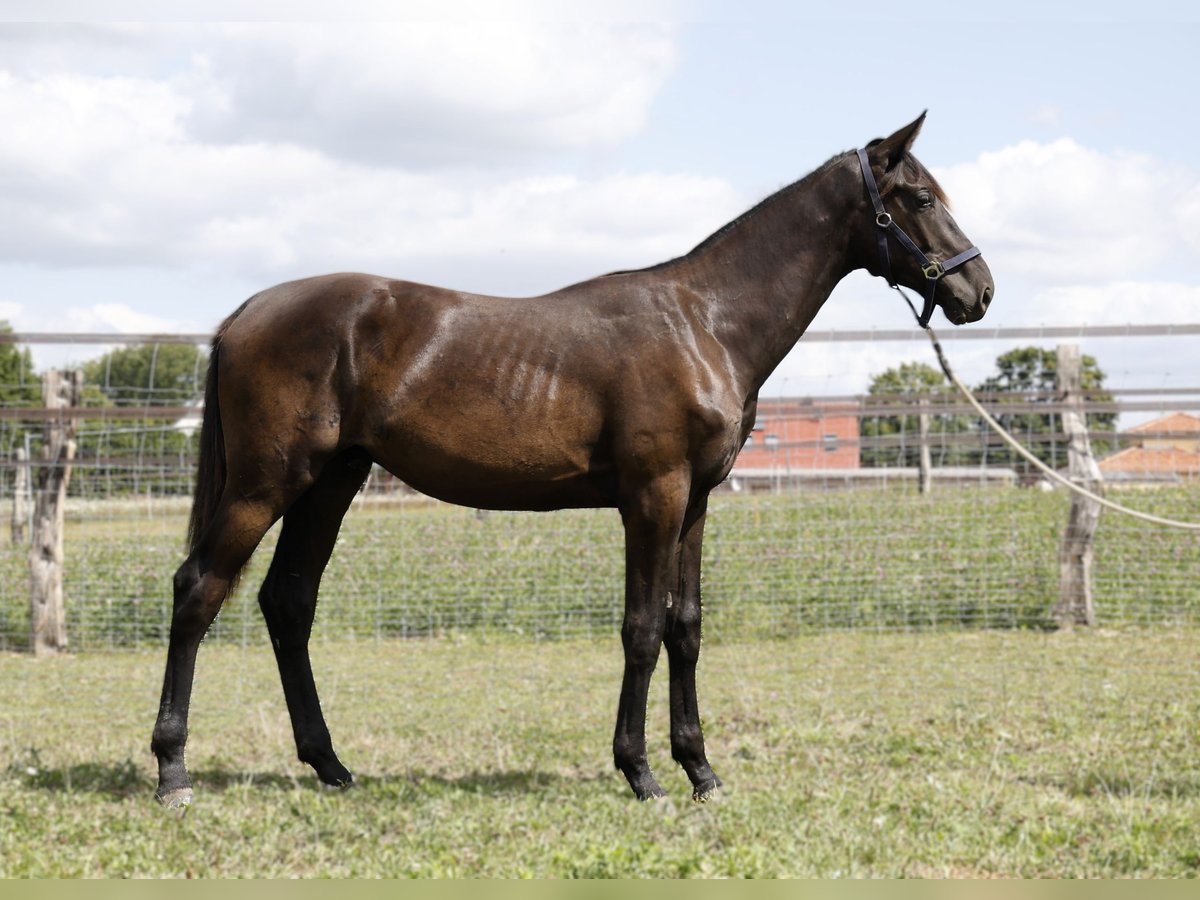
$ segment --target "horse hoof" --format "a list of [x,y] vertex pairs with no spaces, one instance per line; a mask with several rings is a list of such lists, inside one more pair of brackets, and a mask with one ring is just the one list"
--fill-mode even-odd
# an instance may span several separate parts
[[164,793],[156,792],[155,796],[159,803],[166,809],[184,811],[190,806],[193,800],[193,792],[190,786],[171,790]]
[[332,765],[323,767],[317,771],[318,778],[324,787],[339,789],[350,787],[354,781],[354,777],[351,772],[339,763],[334,762]]
[[668,794],[651,778],[648,782],[635,786],[634,791],[639,801],[646,801],[654,799],[665,798]]
[[723,786],[721,780],[714,775],[711,779],[708,779],[694,786],[693,801],[699,803],[705,803],[716,796],[718,790]]
[[354,786],[354,779],[352,775],[347,772],[346,779],[334,782],[332,781],[328,782],[324,781],[319,782],[320,789],[324,792],[339,792],[347,790]]

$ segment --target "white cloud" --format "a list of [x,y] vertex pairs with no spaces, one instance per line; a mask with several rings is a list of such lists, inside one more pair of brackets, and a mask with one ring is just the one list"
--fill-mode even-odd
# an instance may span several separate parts
[[507,22],[460,23],[393,23],[244,25],[215,28],[197,45],[197,68],[182,82],[196,101],[187,124],[201,139],[223,142],[257,141],[294,143],[316,148],[329,155],[389,166],[495,162],[498,157],[557,149],[612,145],[641,129],[651,102],[675,64],[671,33],[662,27],[552,26]]
[[78,332],[109,332],[133,334],[140,333],[165,333],[194,331],[194,328],[180,327],[181,323],[176,319],[142,313],[120,303],[98,303],[87,307],[73,306],[67,309],[58,330]]
[[1074,285],[1054,287],[1035,293],[1032,305],[1039,315],[1037,324],[1072,325],[1113,325],[1176,322],[1194,322],[1200,307],[1200,285],[1185,283],[1118,281],[1101,285]]
[[[528,175],[518,166],[461,167],[464,160],[486,160],[521,147],[541,150],[610,142],[636,131],[673,58],[670,36],[659,28],[494,26],[377,25],[367,26],[210,27],[184,33],[204,50],[195,67],[152,79],[144,62],[135,77],[58,72],[61,55],[51,52],[57,31],[36,31],[44,51],[28,51],[16,73],[0,70],[0,120],[18,124],[0,136],[0,261],[60,266],[177,265],[202,261],[266,278],[304,268],[371,268],[398,274],[416,259],[457,255],[467,268],[482,255],[588,257],[625,264],[649,263],[682,252],[741,209],[742,201],[722,180],[676,174]],[[103,45],[102,59],[112,60],[112,43],[185,39],[177,29],[72,29],[65,39],[74,48]],[[450,158],[450,170],[431,164]]]
[[[114,107],[129,109],[129,92],[143,90],[150,126],[165,121],[158,108],[164,101],[184,104],[169,120],[173,130],[186,129],[190,140],[216,144],[283,143],[310,147],[332,157],[368,161],[389,167],[454,163],[489,165],[555,150],[613,146],[641,129],[653,100],[676,64],[675,39],[669,26],[482,21],[471,22],[243,23],[232,25],[48,25],[0,23],[0,75],[23,84],[28,104],[43,96],[55,106],[71,106],[65,124],[102,124],[94,139],[104,145],[113,126],[127,125],[133,141],[146,125],[137,118],[114,119]],[[52,108],[33,123],[64,124],[64,117]]]
[[940,170],[936,173],[954,200],[956,213],[965,231],[981,246],[994,271],[1048,283],[1100,283],[1118,279],[1178,277],[1181,270],[1194,274],[1200,215],[1200,172],[1167,164],[1146,155],[1096,152],[1065,138],[1046,144],[1028,141],[980,156],[976,161]]

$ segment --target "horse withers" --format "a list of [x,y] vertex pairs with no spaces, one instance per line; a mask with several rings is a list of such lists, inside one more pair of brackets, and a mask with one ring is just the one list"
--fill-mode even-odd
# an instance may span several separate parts
[[308,649],[319,584],[345,513],[374,462],[426,495],[475,508],[529,510],[608,506],[619,510],[626,540],[625,610],[621,633],[625,660],[613,746],[615,763],[639,799],[663,795],[647,761],[644,733],[648,686],[663,644],[669,660],[670,748],[701,801],[722,784],[706,759],[695,680],[701,633],[701,553],[709,492],[725,479],[755,420],[757,392],[845,275],[860,268],[923,292],[956,325],[981,319],[993,295],[991,272],[953,221],[940,186],[910,152],[925,116],[858,152],[843,153],[721,228],[686,255],[643,269],[607,274],[539,297],[502,299],[364,274],[325,275],[275,286],[251,298],[221,325],[212,344],[187,558],[177,573],[164,684],[151,746],[159,761],[158,799],[170,807],[190,803],[193,791],[183,758],[197,647],[246,562],[274,522],[283,519],[275,554],[258,597],[278,663],[299,757],[328,785],[349,785],[353,776],[335,755],[314,684]]

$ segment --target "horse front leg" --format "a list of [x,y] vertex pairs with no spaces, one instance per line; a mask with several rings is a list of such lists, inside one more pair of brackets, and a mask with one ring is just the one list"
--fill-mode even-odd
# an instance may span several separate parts
[[646,759],[645,725],[648,691],[662,644],[668,608],[676,599],[673,595],[678,589],[678,547],[688,489],[686,477],[670,477],[657,479],[636,492],[621,507],[626,539],[626,586],[624,619],[621,633],[625,663],[613,747],[615,765],[625,776],[639,800],[666,795],[655,779]]
[[268,628],[293,729],[298,758],[313,768],[322,783],[343,788],[353,782],[352,774],[337,758],[320,703],[310,661],[309,642],[322,574],[330,558],[344,516],[370,470],[371,460],[365,453],[351,451],[329,462],[314,485],[285,513],[273,560],[259,594],[259,604]]
[[701,644],[701,555],[707,503],[706,496],[689,512],[680,545],[679,590],[678,600],[668,609],[664,642],[667,650],[670,670],[670,708],[672,757],[683,767],[693,786],[693,799],[700,802],[707,800],[722,784],[707,760],[698,705],[695,675]]

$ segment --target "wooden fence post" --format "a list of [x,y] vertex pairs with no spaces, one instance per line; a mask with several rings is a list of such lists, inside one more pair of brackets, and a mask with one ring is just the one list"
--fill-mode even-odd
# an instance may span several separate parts
[[14,480],[11,527],[11,540],[14,545],[19,545],[25,543],[28,514],[29,477],[28,453],[25,448],[21,447],[15,451],[16,465]]
[[[1073,492],[1067,526],[1060,549],[1060,596],[1052,614],[1060,628],[1070,629],[1077,625],[1095,626],[1095,616],[1092,585],[1093,542],[1102,507],[1093,500]],[[1097,463],[1091,452],[1082,397],[1082,359],[1079,345],[1060,345],[1057,349],[1058,386],[1063,402],[1061,416],[1067,439],[1069,477],[1073,482],[1095,493],[1100,488],[1102,477]]]
[[[66,493],[76,449],[75,437],[79,420],[67,418],[65,413],[47,421],[42,456],[43,463],[36,475],[36,495],[30,554],[31,647],[36,656],[45,656],[65,651],[67,644],[66,623],[62,587],[64,509]],[[46,408],[64,409],[79,406],[82,384],[82,372],[49,370],[43,375],[43,397]]]
[[930,493],[932,486],[932,475],[930,437],[930,423],[929,402],[927,398],[922,398],[920,402],[920,411],[918,415],[919,437],[919,493],[924,494]]

